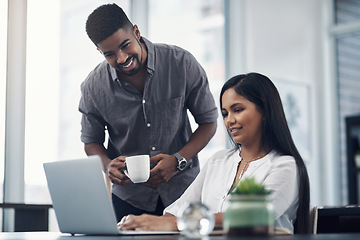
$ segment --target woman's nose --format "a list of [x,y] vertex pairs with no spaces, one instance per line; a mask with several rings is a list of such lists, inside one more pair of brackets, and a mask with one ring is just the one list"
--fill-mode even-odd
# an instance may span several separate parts
[[235,122],[235,118],[231,115],[233,114],[228,113],[228,115],[226,119],[227,123],[230,124]]

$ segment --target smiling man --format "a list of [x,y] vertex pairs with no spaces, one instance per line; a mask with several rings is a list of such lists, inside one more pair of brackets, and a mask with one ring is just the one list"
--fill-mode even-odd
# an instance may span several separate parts
[[[131,23],[121,8],[115,4],[107,4],[99,7],[90,14],[86,23],[86,32],[99,51],[106,58],[89,75],[81,86],[82,95],[78,109],[82,114],[81,129],[81,139],[84,144],[87,155],[99,155],[102,160],[105,172],[113,183],[112,198],[118,220],[126,215],[147,213],[161,215],[163,210],[180,196],[195,178],[199,171],[199,165],[197,154],[212,138],[216,130],[217,111],[205,71],[190,53],[176,46],[153,43],[141,36],[138,26]],[[125,156],[147,154],[151,156],[151,170],[149,180],[143,184],[133,184],[122,172],[126,169]],[[189,109],[198,125],[197,129],[192,133],[187,113]],[[104,146],[106,130],[108,134],[108,141]]]

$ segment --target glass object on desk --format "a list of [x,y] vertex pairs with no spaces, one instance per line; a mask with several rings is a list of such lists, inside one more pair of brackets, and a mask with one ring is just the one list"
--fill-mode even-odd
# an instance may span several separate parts
[[200,238],[209,235],[213,231],[215,224],[214,214],[210,212],[209,208],[200,202],[190,203],[183,211],[182,216],[177,219],[177,224],[178,228],[186,237],[191,238]]

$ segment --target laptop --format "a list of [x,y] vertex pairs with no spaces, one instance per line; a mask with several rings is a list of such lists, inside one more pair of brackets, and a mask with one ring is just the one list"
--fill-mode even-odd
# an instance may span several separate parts
[[43,164],[48,184],[49,190],[59,227],[59,229],[62,233],[95,235],[142,235],[165,234],[179,234],[179,232],[157,231],[122,231],[117,229],[117,222],[115,214],[108,190],[106,186],[105,176],[102,171],[103,167],[99,156],[91,156],[86,158],[52,162],[45,163]]

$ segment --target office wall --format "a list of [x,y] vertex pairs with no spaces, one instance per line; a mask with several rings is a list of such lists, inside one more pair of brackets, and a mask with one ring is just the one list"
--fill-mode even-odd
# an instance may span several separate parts
[[[309,171],[311,183],[311,200],[314,205],[340,204],[339,187],[340,170],[334,170],[336,155],[331,159],[325,159],[324,152],[333,152],[332,145],[322,143],[325,139],[332,134],[324,129],[326,119],[322,118],[326,109],[322,108],[326,103],[323,92],[327,85],[331,84],[331,78],[328,77],[326,63],[330,59],[324,59],[327,50],[326,46],[329,21],[329,11],[324,11],[329,5],[331,1],[295,0],[275,0],[271,1],[259,0],[246,0],[243,5],[244,23],[244,66],[246,71],[258,71],[270,77],[282,91],[285,85],[285,91],[294,93],[294,106],[298,108],[298,112],[294,112],[295,120],[298,113],[299,120],[297,126],[298,137],[295,141],[306,162]],[[331,171],[322,171],[324,165]],[[282,95],[284,106],[287,99]]]

